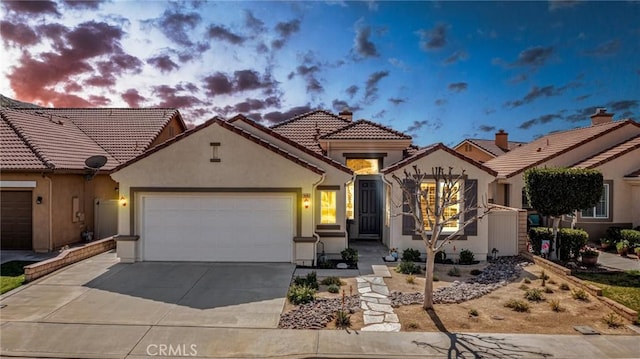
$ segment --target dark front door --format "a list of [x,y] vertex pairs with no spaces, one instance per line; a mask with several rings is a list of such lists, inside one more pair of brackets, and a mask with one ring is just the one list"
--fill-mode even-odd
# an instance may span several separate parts
[[32,250],[32,193],[29,191],[0,191],[0,229],[1,249],[13,249],[15,250],[22,249]]
[[361,180],[358,182],[359,188],[359,208],[358,212],[359,226],[359,235],[380,235],[381,223],[381,183],[377,180]]

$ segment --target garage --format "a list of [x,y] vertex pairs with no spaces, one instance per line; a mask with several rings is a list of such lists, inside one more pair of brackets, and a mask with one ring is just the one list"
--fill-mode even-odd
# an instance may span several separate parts
[[206,261],[227,262],[231,261],[250,262],[292,262],[293,241],[296,231],[295,193],[182,193],[166,194],[141,193],[140,197],[141,205],[141,255],[143,261]]
[[1,249],[6,250],[32,250],[32,191],[0,191],[0,227]]

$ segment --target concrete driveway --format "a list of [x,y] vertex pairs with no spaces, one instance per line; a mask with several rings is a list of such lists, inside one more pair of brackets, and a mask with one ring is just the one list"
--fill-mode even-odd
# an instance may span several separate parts
[[292,264],[270,263],[208,263],[146,262],[130,264],[120,264],[114,253],[105,253],[79,263],[37,281],[19,291],[3,296],[2,303],[5,307],[0,310],[1,322],[24,322],[86,324],[151,325],[175,325],[236,328],[276,328],[294,268]]

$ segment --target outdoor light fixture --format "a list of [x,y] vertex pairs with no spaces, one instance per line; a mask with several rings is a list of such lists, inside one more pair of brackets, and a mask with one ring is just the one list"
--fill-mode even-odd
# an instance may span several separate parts
[[307,193],[304,193],[303,196],[303,207],[306,209],[308,209],[310,205],[310,199],[311,195]]
[[119,203],[122,207],[126,207],[127,203],[127,201],[125,197],[123,196],[121,196],[119,202]]
[[37,196],[36,200],[36,204],[42,204],[43,200],[43,197],[41,196]]

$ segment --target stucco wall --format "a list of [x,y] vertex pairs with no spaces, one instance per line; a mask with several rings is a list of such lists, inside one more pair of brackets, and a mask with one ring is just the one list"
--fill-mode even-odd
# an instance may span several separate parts
[[[92,231],[94,220],[94,211],[93,202],[95,198],[108,199],[117,199],[117,184],[108,175],[97,175],[90,181],[85,180],[84,175],[78,174],[53,174],[25,173],[5,173],[0,178],[4,181],[36,181],[36,187],[31,189],[23,189],[32,191],[33,215],[33,251],[44,252],[59,248],[66,245],[81,241],[80,233],[87,227]],[[72,197],[78,197],[79,211],[85,215],[73,223],[72,212]],[[35,200],[38,196],[42,197],[42,203],[37,205]],[[51,180],[52,195],[50,194],[49,179]],[[51,212],[51,221],[48,217]]]
[[[442,167],[446,169],[451,166],[454,168],[454,172],[459,173],[464,169],[469,179],[478,179],[478,191],[477,198],[479,206],[486,200],[488,184],[495,178],[490,174],[442,150],[438,150],[408,165],[409,166],[417,165],[422,171],[431,172],[432,167]],[[488,250],[488,219],[484,218],[477,222],[477,236],[468,236],[466,240],[458,240],[447,246],[444,249],[447,254],[448,258],[457,258],[457,254],[463,249],[468,249],[474,252],[476,259],[485,260]],[[392,209],[390,236],[389,240],[391,247],[396,247],[400,252],[407,248],[413,248],[425,253],[425,246],[423,240],[414,240],[411,236],[402,234],[402,223],[401,208],[393,206]],[[390,173],[386,175],[388,181],[393,183],[392,192],[392,201],[397,204],[402,204],[402,191],[392,178],[392,174]],[[404,168],[400,168],[392,173],[402,178]]]
[[[312,192],[313,184],[320,181],[321,176],[265,148],[214,123],[207,127],[150,155],[111,175],[120,185],[120,193],[130,201],[130,187],[193,188],[300,188],[303,194]],[[302,236],[312,236],[312,215],[315,206],[320,205],[313,201],[308,209],[302,208]],[[124,207],[120,206],[118,232],[124,235],[130,234],[130,212],[132,205]],[[217,150],[219,162],[210,162],[213,155],[211,143],[221,143]]]

